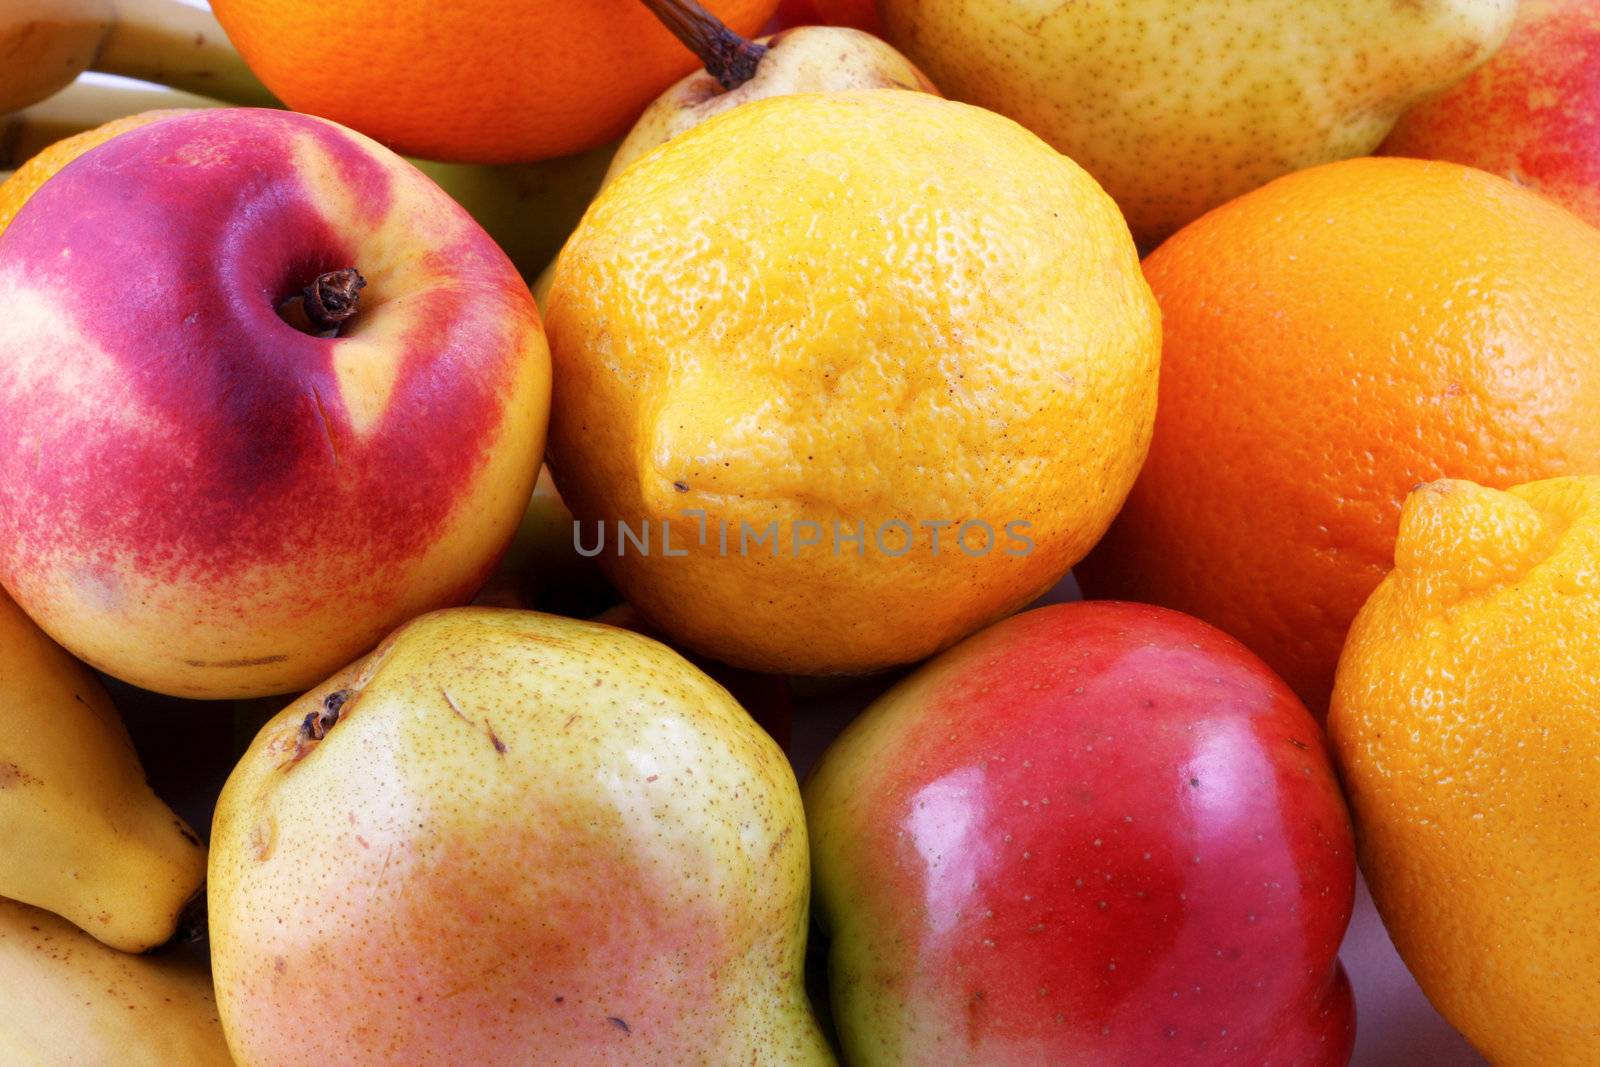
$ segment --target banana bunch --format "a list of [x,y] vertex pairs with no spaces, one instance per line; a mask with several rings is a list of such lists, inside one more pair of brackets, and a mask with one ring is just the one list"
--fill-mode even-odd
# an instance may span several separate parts
[[232,1065],[216,1010],[211,980],[204,964],[169,952],[154,956],[134,956],[105,947],[55,915],[11,901],[0,901],[0,1062],[11,1067],[223,1067]]
[[117,74],[210,96],[233,104],[275,106],[275,100],[237,55],[210,11],[176,0],[8,0],[0,6],[0,55],[7,59],[0,71],[0,114],[20,110],[52,96],[88,69]]

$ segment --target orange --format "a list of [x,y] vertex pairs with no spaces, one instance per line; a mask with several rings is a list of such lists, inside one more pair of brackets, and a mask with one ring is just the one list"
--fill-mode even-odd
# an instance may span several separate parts
[[1399,159],[1355,159],[1292,174],[1225,205],[1182,230],[1146,260],[1146,274],[1164,312],[1164,352],[1157,425],[1148,461],[1122,514],[1080,574],[1090,595],[1146,600],[1195,614],[1243,640],[1292,684],[1312,709],[1325,710],[1337,658],[1351,619],[1390,566],[1402,499],[1419,482],[1455,476],[1502,487],[1565,473],[1600,473],[1600,232],[1554,204],[1503,179],[1458,165]]
[[28,160],[0,185],[0,233],[4,232],[21,208],[44,183],[62,168],[82,154],[124,132],[167,117],[187,113],[183,108],[149,111],[116,119],[97,127],[57,141]]
[[[743,104],[681,134],[630,166],[604,189],[558,258],[546,316],[556,369],[550,466],[592,549],[603,521],[609,539],[597,562],[652,626],[691,648],[732,665],[778,673],[851,673],[917,661],[1025,604],[1058,581],[1102,533],[1134,480],[1154,422],[1160,322],[1126,225],[1115,205],[1086,173],[1019,125],[990,112],[918,92],[881,89],[774,97]],[[648,554],[619,541],[618,521],[651,540]]]
[[1414,492],[1404,508],[1393,571],[1358,615],[1340,665],[1328,724],[1357,825],[1361,863],[1374,898],[1398,950],[1437,1009],[1493,1062],[1504,1067],[1589,1067],[1600,1062],[1600,928],[1591,920],[1600,891],[1600,778],[1594,771],[1600,760],[1600,477],[1554,479],[1499,492],[1461,481],[1432,482]]
[[814,25],[846,26],[882,36],[882,26],[873,0],[781,0],[775,19],[781,26]]
[[[338,121],[410,155],[457,162],[519,162],[569,155],[620,137],[654,96],[699,65],[695,57],[668,32],[641,0],[399,0],[213,0],[214,12],[254,72],[289,107]],[[778,0],[713,0],[706,5],[739,33],[753,34],[773,12]]]

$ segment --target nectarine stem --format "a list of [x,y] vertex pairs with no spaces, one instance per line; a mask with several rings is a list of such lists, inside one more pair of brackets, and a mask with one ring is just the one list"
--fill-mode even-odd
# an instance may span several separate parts
[[766,47],[743,37],[732,30],[696,0],[642,0],[661,22],[700,59],[705,68],[725,90],[733,90],[753,77],[761,59],[767,51]]
[[367,284],[357,269],[347,268],[321,274],[304,291],[303,311],[311,324],[319,330],[333,330],[355,315],[358,309],[359,293]]

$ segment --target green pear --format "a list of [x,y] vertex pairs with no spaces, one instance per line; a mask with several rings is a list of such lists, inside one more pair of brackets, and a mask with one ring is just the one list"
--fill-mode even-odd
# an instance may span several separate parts
[[611,627],[518,610],[465,608],[424,615],[268,723],[230,778],[217,807],[209,891],[211,934],[219,1011],[240,1067],[314,1063],[590,1066],[659,1064],[826,1065],[832,1061],[801,985],[809,906],[807,840],[798,786],[782,753],[723,689],[663,644]]
[[878,0],[887,38],[923,68],[948,95],[996,110],[1024,124],[1088,170],[1120,204],[1136,237],[1147,247],[1211,208],[1293,170],[1372,152],[1408,107],[1455,84],[1491,55],[1509,33],[1517,0],[1074,0]]

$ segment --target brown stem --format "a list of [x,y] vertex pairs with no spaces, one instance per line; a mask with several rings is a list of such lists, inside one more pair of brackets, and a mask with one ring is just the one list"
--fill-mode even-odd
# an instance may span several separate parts
[[317,330],[333,330],[356,314],[358,309],[359,293],[366,285],[366,281],[355,267],[320,274],[304,291],[303,310],[308,320]]
[[336,691],[325,697],[321,708],[306,715],[300,727],[300,742],[319,741],[338,723],[343,706],[353,694],[351,690],[345,689]]
[[682,42],[698,56],[707,71],[728,91],[738,88],[753,77],[761,59],[767,51],[766,47],[743,37],[732,30],[696,0],[641,0],[657,18]]

